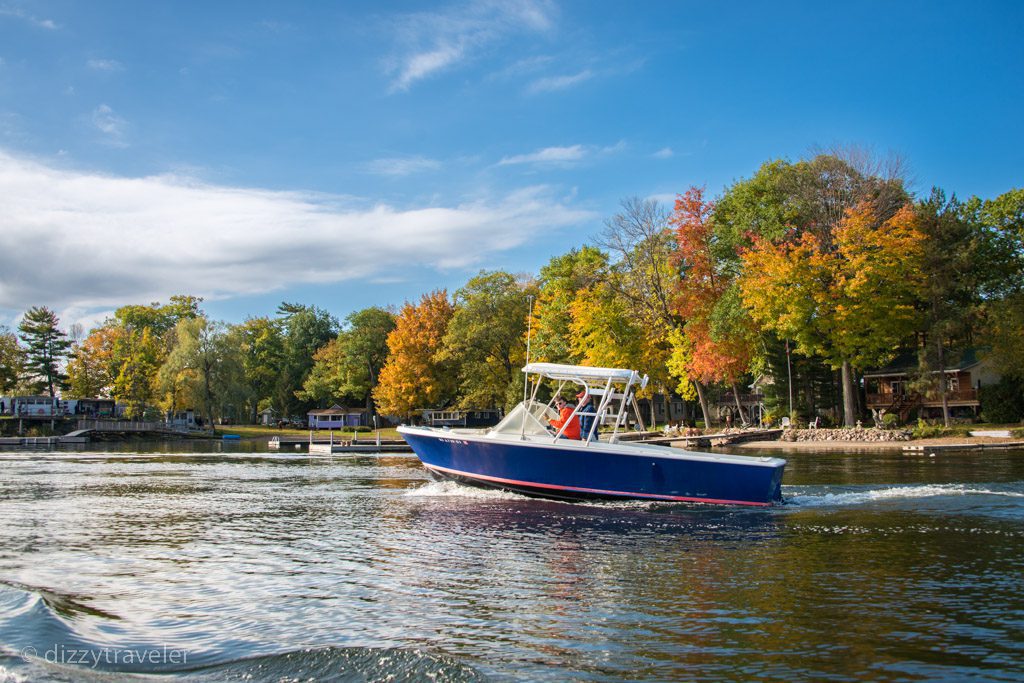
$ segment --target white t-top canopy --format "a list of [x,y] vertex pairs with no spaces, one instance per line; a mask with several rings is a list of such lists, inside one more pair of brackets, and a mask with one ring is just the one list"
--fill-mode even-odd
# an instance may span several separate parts
[[576,380],[605,382],[610,379],[617,383],[642,383],[642,378],[638,372],[627,369],[603,368],[547,363],[530,363],[523,368],[523,372],[527,374],[537,374],[551,379],[571,381]]

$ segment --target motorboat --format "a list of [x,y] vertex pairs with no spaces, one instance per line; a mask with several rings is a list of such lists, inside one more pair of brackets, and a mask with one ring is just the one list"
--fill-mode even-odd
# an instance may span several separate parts
[[[432,476],[471,485],[509,490],[530,496],[569,500],[608,499],[639,499],[733,505],[764,506],[781,503],[781,482],[786,461],[782,459],[699,452],[629,440],[644,426],[634,394],[646,386],[649,378],[633,370],[531,362],[523,368],[527,381],[524,400],[491,429],[475,430],[401,425],[398,430]],[[569,394],[584,395],[572,410],[572,416],[557,430],[550,424],[560,416],[554,407],[555,397]],[[591,424],[577,439],[565,438],[566,429],[574,418]]]

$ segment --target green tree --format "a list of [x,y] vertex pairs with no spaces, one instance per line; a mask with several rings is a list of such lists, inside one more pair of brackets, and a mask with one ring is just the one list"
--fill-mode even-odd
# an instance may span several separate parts
[[204,317],[180,319],[175,328],[174,345],[159,369],[157,375],[157,386],[161,394],[164,407],[171,411],[189,408],[195,409],[206,418],[206,424],[212,426],[216,417],[221,414],[222,397],[227,393],[229,382],[225,381],[229,368],[229,359],[224,357],[225,346],[218,342],[224,334],[223,324],[211,322]]
[[327,407],[334,403],[344,403],[349,401],[351,397],[346,390],[346,358],[339,338],[335,338],[317,351],[313,357],[314,364],[306,377],[301,390],[296,393],[300,400],[316,404],[322,407]]
[[176,343],[176,327],[182,320],[193,320],[200,316],[199,304],[203,300],[194,296],[177,295],[171,297],[167,305],[154,302],[149,305],[126,305],[115,310],[114,318],[106,324],[114,329],[111,359],[111,375],[114,379],[112,393],[114,398],[127,404],[127,414],[133,418],[143,418],[158,394],[158,372]]
[[64,385],[66,377],[61,371],[62,364],[70,348],[70,344],[64,332],[59,329],[59,320],[55,313],[44,306],[29,308],[19,326],[20,337],[25,346],[24,369],[31,382],[41,390],[47,390],[50,397],[56,396],[56,390]]
[[983,330],[991,356],[1002,373],[1018,380],[1024,380],[1024,189],[1014,189],[993,199],[982,201],[976,198],[967,201],[963,209],[966,219],[976,226],[983,236],[983,254],[978,260],[984,264],[982,289],[984,321]]
[[531,361],[575,364],[581,361],[581,354],[574,350],[572,329],[573,309],[578,299],[605,280],[608,274],[608,257],[603,251],[591,246],[585,246],[562,255],[553,257],[540,271],[539,290],[533,309],[533,317],[531,323]]
[[944,422],[947,427],[951,423],[946,375],[946,368],[956,364],[961,354],[971,345],[973,331],[977,326],[981,312],[984,271],[991,266],[985,262],[985,240],[976,223],[966,219],[962,205],[954,198],[948,200],[942,190],[934,187],[929,198],[918,203],[919,228],[923,235],[922,292],[922,336],[925,342],[919,349],[920,370],[917,385],[941,396]]
[[266,407],[273,407],[283,414],[284,407],[275,403],[275,390],[284,368],[285,358],[285,342],[282,327],[278,322],[265,317],[249,318],[243,323],[231,327],[224,341],[238,351],[238,361],[241,366],[242,379],[246,387],[247,419],[256,423],[258,411]]
[[140,329],[124,329],[118,334],[114,347],[115,362],[117,370],[113,386],[113,397],[126,405],[126,416],[132,419],[144,419],[156,395],[156,384],[157,376],[165,356],[162,342],[147,325]]
[[388,354],[387,337],[395,329],[395,314],[378,307],[370,307],[352,313],[346,318],[345,328],[338,336],[342,362],[342,383],[339,389],[342,393],[364,403],[369,411],[373,412],[374,408],[372,393],[378,382],[380,373]]
[[525,341],[529,303],[528,298],[535,290],[534,285],[519,280],[509,272],[482,272],[471,280],[455,294],[455,311],[447,329],[439,359],[458,368],[460,403],[462,408],[509,408],[521,399],[522,379],[521,367],[525,359]]
[[279,321],[284,332],[283,365],[274,389],[275,404],[283,414],[289,415],[309,408],[312,402],[299,400],[296,392],[301,392],[303,384],[314,363],[314,354],[338,335],[338,324],[335,318],[325,311],[316,307],[284,302],[278,308]]

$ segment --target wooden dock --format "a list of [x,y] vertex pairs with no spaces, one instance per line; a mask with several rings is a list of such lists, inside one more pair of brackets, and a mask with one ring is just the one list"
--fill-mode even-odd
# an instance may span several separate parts
[[721,446],[748,441],[766,441],[777,440],[782,434],[783,429],[764,429],[725,433],[709,434],[690,436],[677,435],[669,436],[662,436],[643,439],[643,443],[659,445],[666,445],[678,448],[688,448],[699,447],[703,448]]

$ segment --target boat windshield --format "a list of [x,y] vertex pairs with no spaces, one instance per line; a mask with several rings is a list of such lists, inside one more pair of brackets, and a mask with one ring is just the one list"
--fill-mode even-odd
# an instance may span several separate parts
[[555,411],[549,408],[544,404],[533,400],[529,400],[518,405],[497,425],[490,432],[494,434],[517,435],[550,435],[547,429],[548,420],[558,417]]

